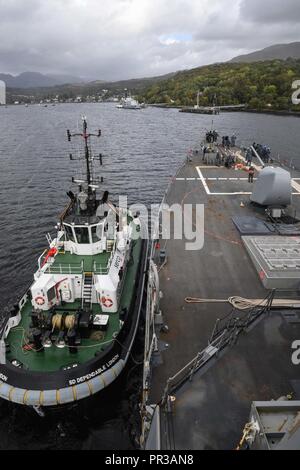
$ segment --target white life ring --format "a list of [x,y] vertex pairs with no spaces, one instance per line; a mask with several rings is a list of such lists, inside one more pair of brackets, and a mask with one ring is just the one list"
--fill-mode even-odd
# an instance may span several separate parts
[[35,303],[40,306],[44,305],[45,304],[45,300],[44,297],[40,296],[39,296],[35,298]]
[[101,302],[104,307],[108,308],[112,308],[113,304],[113,300],[111,298],[103,296],[101,299]]

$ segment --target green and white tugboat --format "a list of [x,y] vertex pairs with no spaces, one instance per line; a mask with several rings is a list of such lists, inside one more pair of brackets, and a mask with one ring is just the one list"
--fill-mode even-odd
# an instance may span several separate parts
[[[83,132],[75,134],[67,133],[69,142],[75,135],[83,140],[84,152],[80,158],[84,161],[84,178],[72,180],[79,188],[77,194],[69,192],[69,203],[61,215],[57,227],[57,235],[53,240],[48,236],[49,248],[40,256],[32,285],[20,301],[0,319],[0,397],[15,403],[35,407],[50,407],[72,403],[91,396],[108,387],[122,372],[130,355],[139,322],[144,289],[144,280],[147,267],[148,237],[144,235],[144,227],[137,213],[133,214],[125,207],[117,207],[111,202],[107,190],[98,199],[97,192],[100,181],[95,178],[93,162],[97,159],[92,155],[90,140],[92,136],[101,137],[101,130],[94,134],[88,133],[86,118],[83,118]],[[102,155],[97,157],[102,165]]]

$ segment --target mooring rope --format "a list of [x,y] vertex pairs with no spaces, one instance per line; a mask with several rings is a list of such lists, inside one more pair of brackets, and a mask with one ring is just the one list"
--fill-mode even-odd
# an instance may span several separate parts
[[[246,310],[257,307],[265,307],[268,305],[269,299],[247,299],[237,296],[233,296],[226,299],[211,299],[199,298],[187,297],[184,301],[188,304],[199,304],[222,303],[228,303],[238,310]],[[279,308],[300,308],[300,300],[282,299],[274,299],[272,303],[272,307]]]

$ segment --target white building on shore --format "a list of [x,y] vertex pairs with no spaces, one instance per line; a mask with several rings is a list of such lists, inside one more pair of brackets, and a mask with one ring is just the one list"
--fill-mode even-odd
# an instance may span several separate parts
[[0,105],[6,105],[6,85],[4,81],[0,81]]

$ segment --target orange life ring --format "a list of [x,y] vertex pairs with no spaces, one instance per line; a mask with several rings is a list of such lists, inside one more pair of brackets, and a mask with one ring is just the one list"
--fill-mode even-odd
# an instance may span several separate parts
[[113,306],[113,302],[111,298],[103,296],[101,299],[101,301],[102,305],[106,307],[107,308],[111,308]]
[[44,305],[45,303],[45,299],[43,297],[39,296],[35,298],[35,303],[39,305],[40,306]]

